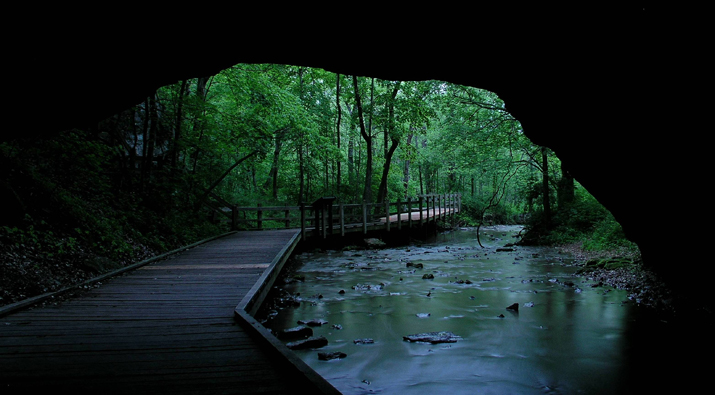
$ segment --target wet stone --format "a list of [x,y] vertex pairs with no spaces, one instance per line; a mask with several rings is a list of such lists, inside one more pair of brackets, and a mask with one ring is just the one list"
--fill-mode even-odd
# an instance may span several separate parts
[[405,336],[403,336],[404,341],[415,342],[423,342],[435,344],[442,343],[454,343],[463,338],[451,332],[441,331],[443,332],[432,332],[422,333]]
[[422,279],[434,279],[434,275],[432,274],[424,274],[422,277]]
[[340,352],[332,352],[330,353],[318,353],[318,356],[319,360],[324,360],[341,359],[347,357],[347,354]]
[[318,348],[323,347],[328,345],[328,340],[323,336],[319,336],[317,337],[311,337],[307,339],[288,343],[286,345],[289,349],[294,350],[305,349]]
[[510,311],[514,311],[518,312],[519,310],[519,304],[517,303],[515,303],[505,308]]
[[374,342],[375,341],[371,338],[365,338],[361,339],[356,339],[352,342],[355,344],[373,344]]
[[277,333],[277,337],[280,339],[302,339],[307,338],[313,335],[313,331],[311,328],[303,326],[294,327],[282,330]]
[[311,320],[307,320],[307,321],[302,320],[298,321],[298,324],[302,325],[315,326],[320,326],[328,323],[327,321],[320,319],[315,319]]

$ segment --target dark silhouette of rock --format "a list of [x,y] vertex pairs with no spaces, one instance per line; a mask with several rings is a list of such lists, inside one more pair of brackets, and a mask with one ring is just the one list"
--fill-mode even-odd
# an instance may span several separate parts
[[328,323],[327,321],[320,319],[314,319],[312,320],[307,320],[309,321],[302,320],[298,321],[298,324],[312,326],[320,326]]
[[505,308],[510,311],[514,311],[518,312],[519,310],[519,304],[517,303],[515,303]]

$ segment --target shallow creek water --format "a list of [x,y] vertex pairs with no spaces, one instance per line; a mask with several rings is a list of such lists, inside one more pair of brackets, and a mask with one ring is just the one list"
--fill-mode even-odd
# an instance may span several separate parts
[[[475,230],[460,230],[439,235],[433,242],[382,250],[313,253],[299,255],[296,273],[305,276],[305,281],[285,285],[286,290],[300,295],[302,302],[299,307],[281,309],[265,326],[275,331],[297,326],[299,320],[323,319],[329,323],[313,328],[315,336],[325,336],[330,344],[319,349],[293,351],[344,394],[382,393],[391,394],[557,393],[624,393],[642,386],[646,373],[634,374],[633,364],[648,371],[651,358],[633,337],[634,307],[628,300],[626,292],[603,286],[593,288],[594,281],[573,275],[579,268],[570,256],[561,254],[556,249],[539,247],[514,247],[512,251],[496,251],[512,241],[520,227],[490,227],[482,230],[481,240],[485,248],[478,246]],[[454,343],[414,343],[403,340],[403,336],[434,331],[449,331],[462,338]],[[318,360],[317,352],[344,352],[348,357],[327,361]],[[355,344],[354,339],[373,338],[374,344]],[[513,303],[519,303],[519,312],[506,310]],[[408,267],[407,262],[423,264],[423,268]],[[424,274],[434,274],[434,279],[423,279]]]

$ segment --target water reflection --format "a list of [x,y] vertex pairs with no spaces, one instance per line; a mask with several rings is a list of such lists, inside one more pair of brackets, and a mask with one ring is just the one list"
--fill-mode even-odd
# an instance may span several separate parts
[[[296,326],[297,320],[324,319],[328,324],[314,329],[315,334],[327,337],[330,344],[319,351],[328,352],[340,351],[349,355],[345,359],[319,362],[316,350],[295,351],[301,358],[343,393],[455,394],[494,393],[623,393],[633,386],[633,371],[625,367],[633,361],[626,339],[633,313],[625,292],[605,287],[592,287],[588,281],[573,275],[577,269],[571,257],[559,254],[554,248],[514,247],[512,251],[496,251],[512,241],[518,227],[493,227],[483,230],[482,241],[486,248],[479,247],[473,229],[443,234],[433,243],[379,251],[334,252],[302,255],[299,271],[307,280],[286,286],[291,293],[299,293],[304,300],[298,308],[284,309],[265,326],[277,330]],[[459,342],[442,344],[409,343],[402,336],[432,331],[450,331],[462,337]],[[354,344],[353,339],[374,338],[374,344]],[[507,311],[506,306],[519,303],[519,312]],[[423,279],[424,274],[432,274],[434,279]]]

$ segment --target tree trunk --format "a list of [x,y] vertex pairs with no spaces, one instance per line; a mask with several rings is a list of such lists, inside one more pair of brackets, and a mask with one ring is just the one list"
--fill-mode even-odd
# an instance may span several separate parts
[[399,138],[395,137],[394,124],[394,102],[399,91],[401,83],[398,81],[391,94],[388,109],[388,120],[385,135],[390,137],[390,145],[387,149],[387,138],[385,142],[385,157],[380,185],[378,189],[378,194],[377,201],[380,203],[384,203],[387,198],[387,185],[392,157],[399,143]]
[[356,104],[358,113],[360,132],[362,137],[366,143],[367,156],[366,160],[365,179],[363,194],[363,200],[368,203],[372,203],[372,189],[371,185],[372,177],[372,159],[373,155],[372,152],[373,148],[372,143],[372,137],[366,129],[364,119],[362,106],[359,93],[358,81],[357,76],[353,76],[353,83],[354,87]]
[[[341,152],[341,142],[340,127],[342,116],[342,108],[340,102],[340,74],[336,74],[336,99],[337,115],[336,128],[337,146],[338,152]],[[336,182],[336,194],[339,198],[341,195],[341,161],[342,160],[338,159],[336,165],[337,169]]]
[[284,128],[279,130],[274,133],[274,150],[272,164],[266,180],[263,185],[263,189],[266,190],[271,187],[273,199],[277,199],[277,184],[278,174],[280,159],[280,155],[282,148],[283,140],[288,128]]
[[230,172],[243,162],[254,155],[258,153],[258,151],[254,151],[238,160],[230,167],[218,178],[209,186],[200,198],[197,200],[195,208],[197,211],[200,206],[206,199],[208,196],[220,183]]
[[541,147],[542,159],[542,192],[543,196],[544,218],[544,223],[548,226],[551,222],[551,209],[550,202],[549,185],[548,162],[547,147]]
[[561,166],[561,177],[558,183],[557,196],[557,201],[558,207],[556,208],[560,211],[566,208],[574,201],[575,195],[575,189],[574,180],[562,162],[560,168]]
[[[403,178],[404,196],[406,199],[409,195],[409,190],[410,168],[410,160],[409,158],[404,161]],[[407,144],[408,148],[411,147],[412,141],[414,135],[410,131],[407,138]]]

